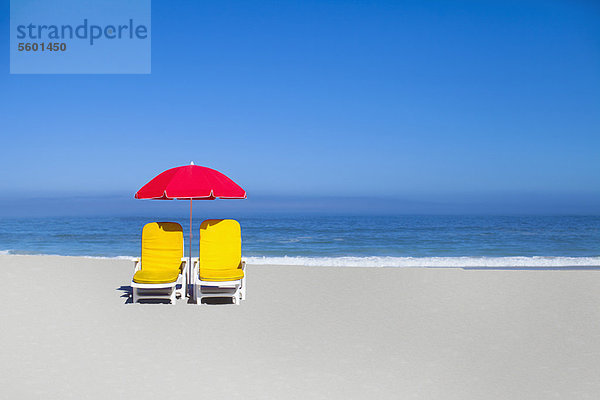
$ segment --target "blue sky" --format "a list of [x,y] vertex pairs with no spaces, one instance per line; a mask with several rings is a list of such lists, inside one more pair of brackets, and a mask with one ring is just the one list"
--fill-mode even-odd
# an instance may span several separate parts
[[[0,106],[2,141],[0,200],[4,215],[19,211],[19,199],[109,195],[127,199],[144,183],[162,170],[192,161],[225,172],[256,198],[380,198],[371,205],[393,212],[436,212],[426,204],[448,204],[457,212],[469,212],[475,203],[492,212],[542,211],[572,213],[600,211],[600,6],[591,1],[513,2],[294,1],[156,2],[152,5],[152,75],[9,75],[8,1],[2,0],[0,14],[2,58],[0,65]],[[315,209],[335,211],[335,201],[316,202]],[[403,206],[413,202],[421,205],[415,208]]]

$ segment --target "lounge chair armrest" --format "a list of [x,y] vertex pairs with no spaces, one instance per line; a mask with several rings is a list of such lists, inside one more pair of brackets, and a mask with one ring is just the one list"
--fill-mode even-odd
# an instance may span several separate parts
[[140,258],[135,258],[133,259],[134,267],[134,274],[141,269],[141,262]]
[[192,275],[195,277],[199,276],[199,262],[198,258],[193,258],[192,261],[192,267],[191,265],[192,271]]
[[180,269],[181,273],[185,273],[188,267],[188,264],[189,258],[185,257],[182,257],[181,260]]

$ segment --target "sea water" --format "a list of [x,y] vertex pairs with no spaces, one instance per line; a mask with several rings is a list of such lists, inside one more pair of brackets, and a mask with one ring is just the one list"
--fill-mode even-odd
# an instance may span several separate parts
[[[346,266],[505,267],[545,267],[600,266],[600,216],[358,216],[336,217],[296,215],[273,216],[236,217],[242,226],[243,254],[249,263],[272,264]],[[48,254],[97,257],[134,257],[140,254],[141,229],[145,223],[155,221],[152,217],[63,217],[59,218],[0,218],[0,254]],[[202,219],[193,219],[193,257],[198,254],[198,230]],[[184,216],[161,219],[182,223],[187,249],[189,220]]]

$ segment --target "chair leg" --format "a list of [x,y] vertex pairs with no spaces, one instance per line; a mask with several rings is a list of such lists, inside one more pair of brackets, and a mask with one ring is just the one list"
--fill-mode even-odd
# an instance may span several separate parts
[[242,285],[240,293],[241,299],[241,300],[245,300],[246,296],[246,279],[245,276],[242,280]]
[[187,287],[187,277],[185,271],[184,272],[182,275],[182,280],[181,278],[182,284],[182,286],[180,290],[179,289],[180,298],[183,299],[186,297]]
[[198,299],[198,297],[197,288],[195,284],[193,285],[192,286],[191,294],[192,296],[192,302],[195,304],[199,304]]

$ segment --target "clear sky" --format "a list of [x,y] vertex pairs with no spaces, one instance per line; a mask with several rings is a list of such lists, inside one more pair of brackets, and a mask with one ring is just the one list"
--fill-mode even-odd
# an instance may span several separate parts
[[[517,212],[521,199],[530,209],[535,202],[553,212],[600,212],[600,4],[592,1],[283,1],[154,1],[152,7],[152,75],[9,75],[8,0],[0,0],[0,47],[0,114],[1,118],[0,203],[15,206],[20,198],[117,195],[127,198],[161,170],[193,162],[225,172],[248,191],[249,196],[296,198],[330,196],[382,199],[429,203],[447,200],[460,205],[456,211],[470,212],[473,198],[481,203],[514,204]],[[335,208],[335,201],[323,202],[322,209]]]

